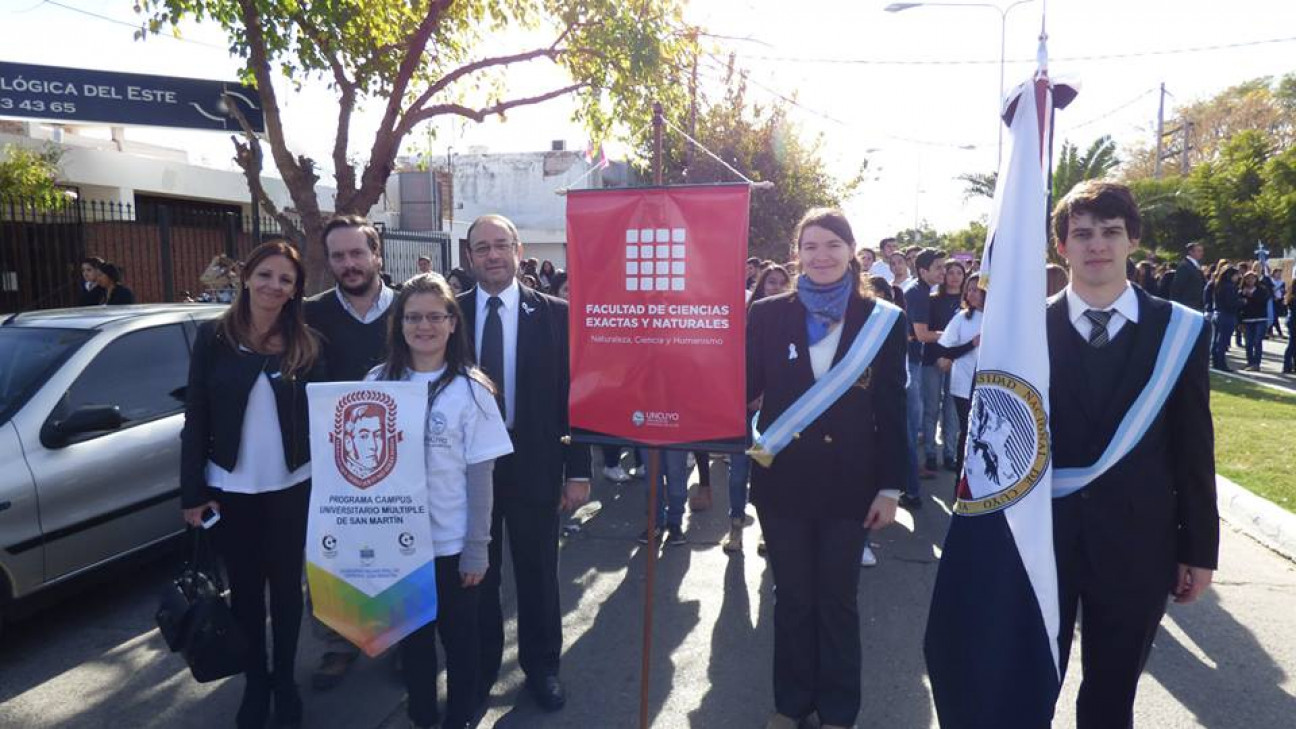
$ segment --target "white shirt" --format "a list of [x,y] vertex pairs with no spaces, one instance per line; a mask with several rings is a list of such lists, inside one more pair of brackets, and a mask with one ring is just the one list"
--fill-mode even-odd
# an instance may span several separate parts
[[254,494],[267,493],[286,489],[310,477],[310,462],[289,473],[286,465],[279,418],[273,391],[268,376],[263,372],[257,379],[249,393],[242,424],[239,452],[234,471],[227,471],[209,460],[206,465],[205,476],[209,486],[229,493]]
[[[506,426],[511,429],[514,423],[516,396],[517,342],[519,316],[520,292],[519,285],[515,279],[502,291],[497,295],[501,299],[502,305],[499,309],[503,332],[504,396],[506,408]],[[489,312],[488,301],[491,295],[478,286],[476,296],[475,341],[477,360],[480,364],[482,342],[485,322]]]
[[[1127,321],[1138,323],[1138,301],[1133,287],[1126,283],[1125,290],[1107,310],[1112,311],[1112,315],[1107,325],[1109,339],[1113,339]],[[1069,284],[1065,289],[1071,322],[1078,333],[1087,341],[1094,324],[1084,315],[1085,311],[1095,308],[1086,303]]]
[[380,318],[393,302],[395,294],[394,290],[380,283],[380,291],[374,303],[370,307],[364,316],[360,315],[353,307],[349,300],[340,288],[334,289],[339,301],[345,310],[358,321],[363,324],[369,324]]
[[[950,348],[960,346],[967,343],[980,334],[983,313],[979,310],[973,310],[971,318],[967,317],[963,311],[957,312],[946,327],[938,342],[941,346]],[[978,348],[974,348],[963,356],[952,361],[950,389],[951,394],[964,399],[970,398],[977,360]]]
[[[463,552],[468,525],[467,466],[485,462],[513,452],[512,442],[502,422],[494,397],[478,382],[459,375],[438,396],[428,412],[424,436],[427,494],[434,554],[441,557]],[[444,373],[444,367],[432,372],[407,371],[404,380],[431,384]],[[366,374],[365,381],[375,381],[381,371],[381,366]]]
[[817,382],[832,366],[833,359],[840,343],[843,326],[840,321],[831,325],[826,335],[818,342],[809,346],[809,352],[813,373]]
[[883,260],[876,260],[869,270],[870,275],[883,277],[890,285],[894,280],[894,275],[888,263]]

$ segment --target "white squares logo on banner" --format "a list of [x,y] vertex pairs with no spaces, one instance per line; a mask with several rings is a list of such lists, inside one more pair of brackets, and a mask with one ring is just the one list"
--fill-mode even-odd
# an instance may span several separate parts
[[685,291],[687,231],[683,228],[634,228],[626,230],[625,290],[641,292],[662,291]]

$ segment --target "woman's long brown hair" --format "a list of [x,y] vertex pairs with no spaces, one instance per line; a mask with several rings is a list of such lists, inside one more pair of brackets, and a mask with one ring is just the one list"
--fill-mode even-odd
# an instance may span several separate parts
[[248,286],[240,287],[234,301],[219,321],[220,331],[229,345],[237,351],[240,345],[257,352],[270,353],[270,342],[277,334],[283,342],[282,351],[272,353],[281,355],[281,372],[292,377],[312,367],[321,352],[317,335],[306,325],[303,308],[305,273],[301,258],[295,247],[284,239],[271,239],[254,248],[241,268],[246,284],[255,271],[265,260],[280,255],[292,262],[296,276],[294,293],[282,308],[273,327],[257,341],[252,332],[250,295]]

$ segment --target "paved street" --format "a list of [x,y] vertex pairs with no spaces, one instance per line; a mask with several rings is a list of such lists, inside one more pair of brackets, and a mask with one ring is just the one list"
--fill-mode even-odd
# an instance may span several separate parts
[[[1279,338],[1271,337],[1263,341],[1263,352],[1260,372],[1246,372],[1241,370],[1246,364],[1244,347],[1237,346],[1234,339],[1231,345],[1227,357],[1228,364],[1239,375],[1260,382],[1296,390],[1296,375],[1282,374],[1283,354],[1288,342],[1287,337]],[[1284,321],[1284,335],[1287,333]]]
[[[165,560],[129,568],[34,618],[13,625],[0,642],[0,727],[230,727],[241,688],[239,679],[198,686],[152,628],[155,595],[170,571]],[[1158,727],[1285,727],[1296,713],[1296,567],[1226,527],[1217,586],[1200,605],[1171,609],[1144,680],[1138,706],[1138,725]],[[716,504],[712,511],[688,518],[689,547],[666,548],[658,567],[651,716],[655,727],[759,727],[771,708],[770,689],[772,595],[769,572],[755,552],[756,529],[749,529],[746,555],[731,559],[718,548],[726,527],[723,462],[714,462]],[[634,727],[638,719],[640,623],[643,585],[639,546],[633,538],[642,528],[642,481],[618,487],[601,483],[594,490],[601,509],[587,509],[585,526],[564,545],[562,568],[567,646],[562,669],[571,695],[566,711],[545,716],[519,690],[521,676],[510,653],[483,727]],[[865,705],[859,727],[927,727],[936,725],[919,647],[947,511],[930,499],[917,516],[913,534],[898,525],[874,536],[882,564],[864,572],[861,593],[865,656]],[[325,728],[403,727],[402,690],[391,674],[389,658],[361,661],[340,689],[325,694],[307,693],[307,726]],[[305,682],[320,648],[304,630],[299,680]],[[1056,727],[1073,726],[1074,674],[1066,685]],[[931,483],[943,495],[951,489],[948,476]]]

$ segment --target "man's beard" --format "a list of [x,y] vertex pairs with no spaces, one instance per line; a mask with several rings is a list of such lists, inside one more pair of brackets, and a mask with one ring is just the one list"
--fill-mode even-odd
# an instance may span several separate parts
[[339,280],[338,283],[339,288],[346,294],[352,296],[360,296],[369,293],[378,275],[376,271],[366,276],[362,284],[358,286],[352,287],[347,286]]

